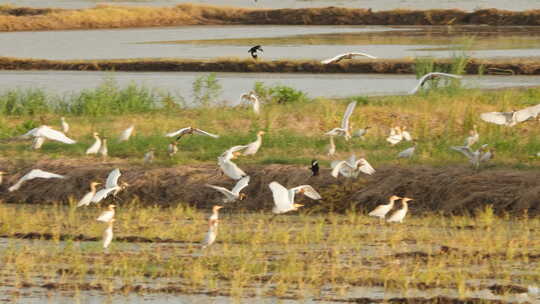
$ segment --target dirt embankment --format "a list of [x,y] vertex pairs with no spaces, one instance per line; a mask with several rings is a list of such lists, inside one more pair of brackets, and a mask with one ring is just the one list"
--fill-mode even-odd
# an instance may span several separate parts
[[[414,74],[415,61],[410,59],[394,60],[380,60],[362,61],[354,60],[324,65],[317,61],[289,61],[285,60],[265,61],[220,59],[214,60],[152,59],[130,60],[83,60],[71,61],[49,60],[0,57],[0,70],[60,70],[83,71],[145,71],[149,72],[168,71],[226,72],[281,73],[370,73],[393,74]],[[465,73],[475,75],[482,73],[498,75],[540,75],[540,62],[526,59],[521,60],[497,61],[481,60],[471,60],[466,64]],[[435,70],[450,70],[452,63],[447,60],[439,60],[434,62]]]
[[[309,169],[291,165],[240,165],[251,177],[250,185],[246,188],[247,200],[235,204],[248,210],[270,210],[273,205],[272,196],[267,184],[275,180],[288,187],[306,184],[314,186],[323,196],[323,201],[317,202],[299,196],[298,201],[305,204],[307,209],[322,211],[333,210],[341,213],[354,205],[357,210],[368,210],[384,202],[393,194],[415,198],[410,207],[413,213],[437,212],[461,214],[472,212],[487,205],[492,205],[496,212],[521,215],[527,210],[530,215],[540,215],[540,172],[494,169],[476,172],[467,166],[447,168],[419,167],[380,167],[372,177],[363,177],[356,181],[331,177],[328,169],[323,169],[320,176],[312,177]],[[67,202],[71,196],[76,200],[88,191],[90,181],[104,181],[109,171],[116,167],[122,170],[121,181],[129,182],[130,187],[119,196],[124,202],[136,197],[143,203],[166,205],[185,203],[204,208],[221,201],[221,194],[204,186],[208,183],[232,188],[235,182],[220,174],[215,165],[177,166],[172,168],[146,167],[121,163],[97,163],[87,160],[41,160],[31,166],[18,164],[3,160],[0,165],[8,173],[0,190],[0,196],[4,202],[25,202],[35,204],[55,202]],[[69,176],[69,179],[33,180],[26,183],[17,191],[8,193],[7,188],[33,167]]]
[[494,9],[487,9],[470,12],[459,10],[402,10],[380,11],[374,12],[369,9],[354,9],[333,7],[319,8],[287,9],[250,9],[205,5],[184,4],[173,7],[127,7],[103,5],[88,9],[40,9],[9,7],[0,8],[0,31],[16,31],[114,28],[138,27],[221,24],[256,24],[295,25],[473,25],[481,24],[494,25],[524,25],[533,26],[540,25],[540,10],[533,10],[518,12],[506,11]]

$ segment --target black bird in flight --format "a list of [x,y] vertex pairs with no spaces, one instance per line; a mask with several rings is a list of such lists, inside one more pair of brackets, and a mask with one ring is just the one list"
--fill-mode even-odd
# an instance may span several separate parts
[[263,50],[261,46],[262,45],[257,45],[253,47],[248,50],[248,54],[249,52],[253,58],[256,59],[258,58],[257,53],[259,51],[263,52]]

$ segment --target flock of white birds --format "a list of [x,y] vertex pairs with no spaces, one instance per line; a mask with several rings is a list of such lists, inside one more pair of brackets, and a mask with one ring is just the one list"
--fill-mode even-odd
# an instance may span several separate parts
[[[234,146],[222,153],[218,158],[218,165],[223,174],[237,182],[231,190],[215,185],[205,185],[223,194],[223,203],[230,203],[247,197],[241,191],[248,186],[250,178],[233,160],[241,155],[246,156],[256,154],[262,145],[263,131],[259,131],[255,141],[245,145]],[[280,214],[297,210],[304,205],[295,203],[295,194],[302,194],[314,200],[321,200],[321,196],[311,185],[302,185],[289,189],[274,181],[269,184],[274,200],[273,213]],[[78,207],[99,203],[127,188],[129,186],[126,182],[119,183],[120,171],[118,168],[111,171],[106,179],[104,187],[99,190],[95,187],[101,184],[94,181],[90,183],[90,191],[83,196],[78,203]],[[58,141],[67,144],[73,144],[77,142],[68,137],[69,125],[63,116],[61,122],[62,132],[45,125],[33,129],[18,137],[24,139],[32,139],[32,149],[40,149],[46,140]],[[507,112],[491,112],[481,114],[480,118],[487,122],[511,127],[517,124],[537,117],[540,112],[540,104],[517,111]],[[331,164],[331,175],[336,178],[341,175],[347,178],[357,178],[360,173],[371,175],[377,172],[365,158],[357,159],[354,153],[348,160],[334,160]],[[330,146],[327,154],[333,157],[336,152],[334,137],[341,136],[347,141],[354,137],[362,138],[367,134],[369,127],[352,132],[350,120],[357,103],[352,101],[347,107],[340,125],[325,133],[330,137]],[[450,148],[462,153],[477,169],[482,162],[490,160],[494,154],[493,150],[487,149],[487,144],[483,144],[479,149],[473,151],[472,146],[479,142],[480,137],[476,125],[470,132],[470,136],[466,138],[463,146],[454,146]],[[394,212],[386,221],[391,222],[403,222],[408,210],[408,203],[413,199],[393,195],[388,204],[379,206],[368,215],[383,219],[394,207],[394,202],[401,199],[401,208]],[[405,126],[396,126],[391,128],[387,140],[392,146],[402,141],[412,141],[414,145],[399,153],[397,158],[412,158],[417,144]],[[171,156],[178,152],[177,142],[184,135],[200,135],[218,139],[220,136],[190,126],[165,134],[166,137],[177,137],[168,147],[168,154]],[[103,238],[103,246],[106,250],[112,241],[115,205],[110,203],[107,209],[96,220],[107,223]],[[24,183],[37,178],[49,179],[53,178],[64,179],[68,177],[34,168],[8,189],[10,192],[18,190]],[[215,205],[208,222],[208,232],[202,243],[203,248],[210,246],[217,238],[219,211],[223,206]],[[86,154],[96,154],[104,157],[108,156],[107,140],[96,132],[92,134],[96,141],[86,150]],[[241,95],[240,100],[252,105],[253,112],[258,115],[261,111],[261,104],[254,91]],[[441,76],[452,77],[456,76],[442,73],[431,73],[422,77],[414,92],[418,90],[425,81]],[[131,125],[119,135],[119,141],[128,141],[133,133],[136,126]],[[154,159],[154,149],[146,153],[144,161],[148,163]],[[310,167],[314,175],[318,175],[319,167],[315,159]],[[2,181],[2,172],[0,172],[0,184]],[[350,57],[345,56],[337,61]]]

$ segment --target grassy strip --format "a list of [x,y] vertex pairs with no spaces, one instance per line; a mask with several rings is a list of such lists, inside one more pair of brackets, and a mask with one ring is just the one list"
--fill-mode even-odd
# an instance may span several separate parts
[[[361,60],[347,60],[334,64],[325,65],[313,60],[294,60],[254,61],[250,59],[226,58],[211,60],[171,59],[138,59],[116,60],[52,60],[0,57],[0,69],[7,70],[62,70],[85,71],[186,71],[209,72],[296,73],[373,73],[396,74],[408,74],[415,73],[419,60],[415,59]],[[460,72],[473,75],[482,74],[527,75],[540,75],[540,64],[539,60],[528,59],[487,60],[456,57],[452,59],[422,59],[424,63],[429,62],[432,70],[443,71],[451,71],[457,63],[462,65]]]
[[540,25],[540,10],[534,10],[519,12],[514,12],[490,9],[467,12],[459,10],[397,10],[374,12],[368,9],[352,9],[332,7],[326,8],[280,9],[248,9],[232,7],[188,4],[183,4],[173,7],[129,7],[102,5],[88,9],[64,10],[37,10],[18,8],[8,6],[0,9],[0,31],[19,31],[42,30],[117,28],[136,27],[169,26],[200,24],[273,24],[296,25],[446,25],[469,24],[510,25]]

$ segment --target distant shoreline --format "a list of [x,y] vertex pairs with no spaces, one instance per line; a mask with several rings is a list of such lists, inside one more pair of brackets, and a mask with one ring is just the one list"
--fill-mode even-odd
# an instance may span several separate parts
[[367,9],[331,7],[321,8],[282,9],[254,9],[233,7],[189,4],[183,4],[171,7],[125,6],[99,5],[93,8],[78,9],[32,8],[9,6],[0,6],[0,31],[6,32],[17,31],[28,31],[123,28],[181,26],[186,25],[236,25],[240,24],[261,25],[449,25],[535,26],[540,26],[540,10],[532,10],[517,12],[494,9],[484,9],[471,12],[454,9],[432,10],[404,10],[372,11]]

